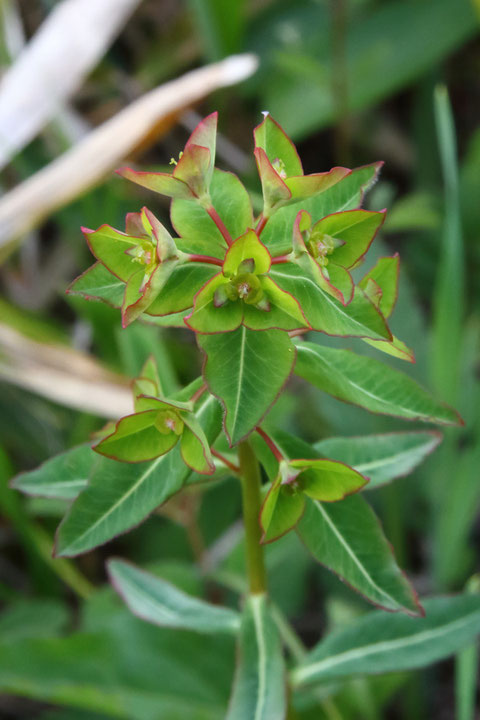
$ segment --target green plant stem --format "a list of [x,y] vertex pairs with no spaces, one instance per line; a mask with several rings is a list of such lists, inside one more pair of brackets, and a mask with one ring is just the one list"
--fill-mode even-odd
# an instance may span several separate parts
[[[280,609],[276,604],[272,603],[271,606],[272,615],[285,645],[288,649],[293,659],[297,662],[302,662],[307,655],[307,651],[302,641]],[[342,717],[333,700],[328,697],[324,697],[319,689],[314,689],[313,693],[326,716],[330,720],[342,720]],[[290,716],[286,716],[288,720]]]
[[266,592],[267,587],[263,548],[260,543],[261,533],[259,522],[259,516],[261,504],[260,486],[261,488],[260,470],[258,462],[253,449],[248,440],[240,443],[238,453],[242,487],[243,516],[244,520],[247,568],[250,594],[257,594]]

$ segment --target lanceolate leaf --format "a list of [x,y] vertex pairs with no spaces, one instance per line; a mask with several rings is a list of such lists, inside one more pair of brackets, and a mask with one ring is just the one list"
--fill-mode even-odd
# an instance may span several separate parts
[[240,618],[238,613],[226,607],[216,606],[182,592],[170,583],[140,569],[129,563],[118,560],[109,560],[108,565],[108,572],[113,585],[133,614],[147,621],[161,626],[195,631],[203,633],[236,633],[240,626]]
[[275,266],[270,272],[270,277],[284,290],[292,294],[298,300],[306,318],[314,330],[320,331],[330,335],[364,337],[369,337],[375,339],[391,339],[391,335],[383,317],[374,306],[366,297],[361,289],[355,287],[355,293],[351,302],[346,307],[318,286],[313,278],[305,277],[303,269],[290,263]]
[[84,273],[74,280],[67,290],[67,293],[73,295],[79,295],[87,299],[100,300],[115,307],[121,307],[124,297],[125,283],[109,272],[105,266],[97,261],[94,265],[87,269]]
[[206,357],[204,368],[204,376],[211,392],[220,399],[225,409],[224,427],[231,444],[236,444],[256,427],[275,401],[288,378],[295,362],[295,349],[287,333],[278,330],[252,331],[242,326],[233,332],[210,335],[198,335],[197,340]]
[[370,478],[370,482],[365,486],[365,490],[370,490],[378,487],[398,477],[407,475],[435,449],[441,440],[441,435],[435,432],[419,431],[417,432],[404,432],[372,435],[363,437],[335,438],[329,438],[316,443],[314,447],[320,455],[347,463],[363,474]]
[[372,603],[387,610],[394,611],[402,611],[412,615],[417,615],[422,612],[415,593],[406,578],[397,565],[389,544],[384,535],[378,520],[370,507],[362,497],[354,495],[336,503],[324,503],[308,499],[304,514],[297,526],[300,537],[317,561],[326,566]]
[[480,597],[476,595],[460,595],[451,597],[438,597],[424,601],[425,618],[410,618],[403,616],[390,617],[379,611],[371,612],[353,622],[344,630],[334,631],[311,652],[301,666],[292,672],[292,682],[296,687],[318,682],[323,682],[351,675],[394,672],[421,668],[443,659],[456,652],[480,633]]
[[270,614],[265,595],[253,595],[247,599],[243,615],[239,643],[239,660],[229,709],[225,720],[284,720],[286,716],[286,702],[284,676],[285,670],[281,644],[276,625]]
[[328,348],[312,343],[302,343],[297,346],[298,354],[295,372],[317,387],[341,400],[358,405],[372,412],[397,416],[412,420],[419,420],[449,425],[462,422],[455,410],[437,400],[408,376],[383,364],[375,359],[358,355],[350,351]]
[[277,210],[267,223],[260,238],[274,256],[291,251],[293,227],[296,215],[301,208],[311,214],[313,223],[332,213],[358,208],[362,204],[364,194],[375,181],[383,163],[375,163],[367,166],[358,168],[327,190],[315,196],[311,197]]
[[[106,458],[101,460],[90,477],[88,486],[80,495],[59,527],[57,534],[56,547],[56,555],[76,556],[106,542],[118,534],[125,532],[141,522],[156,508],[181,489],[190,472],[181,457],[179,444],[172,451],[150,462],[134,464],[122,463]],[[208,397],[201,408],[198,416],[209,442],[214,442],[220,430],[220,410],[214,398]]]
[[93,468],[99,461],[98,455],[92,450],[90,444],[85,444],[73,448],[45,462],[33,471],[22,473],[12,480],[11,487],[28,495],[67,500],[73,500],[86,487],[88,478]]
[[[437,447],[443,437],[437,431],[398,432],[357,437],[339,437],[327,438],[318,442],[313,446],[283,430],[274,430],[272,434],[274,441],[286,458],[328,458],[346,463],[370,479],[362,490],[370,491],[398,477],[407,475]],[[270,478],[276,474],[276,464],[272,455],[263,442],[259,442],[260,438],[255,437],[255,449]]]

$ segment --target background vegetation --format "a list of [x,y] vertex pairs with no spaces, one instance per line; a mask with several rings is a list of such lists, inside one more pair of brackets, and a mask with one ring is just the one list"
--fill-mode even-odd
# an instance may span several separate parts
[[[242,84],[213,92],[213,84],[200,88],[193,108],[177,87],[167,115],[158,110],[148,127],[130,118],[127,131],[112,129],[103,140],[112,152],[112,167],[131,155],[139,165],[161,169],[178,153],[199,117],[220,110],[219,166],[238,172],[252,193],[260,190],[251,158],[251,129],[268,109],[297,143],[307,173],[341,164],[352,167],[384,159],[382,179],[368,197],[369,209],[390,208],[376,253],[400,253],[402,262],[400,295],[392,328],[416,353],[417,364],[401,368],[456,407],[465,419],[464,429],[447,429],[440,449],[412,475],[378,491],[374,501],[399,558],[421,595],[473,587],[480,558],[480,392],[478,383],[480,339],[480,57],[478,35],[480,7],[466,0],[206,0],[114,2],[106,25],[90,27],[91,47],[111,23],[111,38],[99,38],[97,57],[82,65],[82,50],[64,59],[63,76],[80,78],[29,132],[41,105],[35,64],[25,65],[13,92],[6,80],[22,59],[22,45],[33,37],[47,16],[64,4],[50,0],[2,0],[1,9],[0,153],[2,197],[0,201],[0,561],[0,666],[0,717],[51,720],[183,718],[187,698],[189,718],[221,718],[233,671],[233,649],[222,639],[209,639],[208,654],[201,637],[152,628],[133,618],[105,585],[104,559],[117,554],[158,570],[184,588],[200,594],[207,577],[211,593],[237,593],[243,560],[238,521],[241,496],[234,480],[215,485],[201,498],[194,493],[181,503],[172,500],[138,530],[74,562],[50,559],[53,534],[65,507],[57,501],[22,498],[7,487],[10,477],[89,437],[124,401],[127,379],[136,375],[149,352],[156,356],[168,387],[174,388],[198,375],[199,354],[189,334],[136,324],[121,331],[117,310],[65,296],[65,287],[92,262],[78,227],[108,223],[120,228],[126,211],[138,211],[146,195],[110,173],[97,156],[78,153],[62,178],[65,198],[38,172],[89,137],[89,133],[149,91],[191,69],[234,53],[253,52],[260,58],[259,71]],[[477,669],[474,647],[424,673],[402,673],[327,689],[321,710],[304,718],[454,718],[472,720]],[[292,534],[269,549],[268,560],[273,596],[309,646],[325,631],[365,611],[367,605],[320,567],[312,568]],[[401,429],[401,422],[338,403],[326,395],[310,393],[296,380],[272,412],[279,423],[289,409],[289,428],[312,442],[335,434],[352,435]],[[55,27],[56,36],[73,45],[80,28],[66,20]],[[168,224],[167,203],[149,196],[150,207]],[[115,150],[131,132],[130,144]]]

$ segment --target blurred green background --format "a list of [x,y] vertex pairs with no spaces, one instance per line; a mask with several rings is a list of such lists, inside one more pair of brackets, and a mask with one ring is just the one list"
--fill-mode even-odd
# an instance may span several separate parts
[[[138,137],[130,160],[145,168],[164,168],[181,149],[199,117],[219,109],[218,166],[236,172],[257,199],[260,191],[252,155],[252,130],[267,109],[297,143],[306,173],[385,160],[380,181],[366,199],[368,208],[389,210],[382,235],[369,255],[369,268],[380,254],[400,253],[402,260],[400,293],[392,330],[416,351],[416,365],[396,364],[461,411],[466,427],[446,430],[441,447],[415,474],[377,492],[374,501],[401,563],[422,595],[463,589],[479,567],[480,555],[480,355],[480,5],[469,0],[146,0],[136,2],[76,86],[47,115],[35,132],[2,163],[0,211],[0,598],[0,718],[38,718],[42,720],[222,718],[233,669],[233,648],[225,641],[209,640],[208,655],[197,636],[152,628],[131,617],[105,584],[104,559],[115,554],[155,567],[186,590],[201,593],[204,580],[191,562],[199,559],[195,533],[201,533],[207,553],[223,552],[216,566],[217,592],[228,599],[241,580],[242,548],[238,543],[239,491],[233,479],[169,505],[134,532],[74,562],[50,559],[53,534],[66,506],[56,502],[20,497],[7,487],[10,477],[91,436],[109,414],[69,399],[68,377],[78,378],[85,393],[93,379],[121,392],[152,351],[170,388],[196,377],[201,363],[192,337],[185,331],[162,331],[139,323],[121,331],[118,311],[64,295],[69,282],[92,263],[79,226],[96,227],[105,222],[121,228],[125,214],[147,204],[168,225],[168,203],[129,185],[112,174],[52,212],[48,186],[43,185],[45,212],[35,215],[29,203],[17,204],[14,189],[34,180],[42,187],[39,171],[146,92],[194,68],[235,53],[254,52],[260,60],[259,71],[240,85],[209,93],[190,109],[184,101],[166,118],[160,118]],[[458,658],[419,674],[398,674],[327,689],[322,709],[301,713],[302,718],[474,719],[475,653],[471,647]],[[309,645],[325,630],[365,610],[367,605],[307,558],[290,535],[267,551],[273,596]],[[354,435],[402,429],[401,422],[367,413],[306,389],[294,382],[270,414],[281,425],[312,441],[331,435]],[[51,0],[1,0],[0,61],[5,79],[48,16],[68,3]],[[32,111],[27,100],[36,83],[36,66],[23,68],[33,85],[19,85],[15,122],[19,129]],[[8,137],[8,97],[0,80],[0,152]],[[74,42],[76,27],[66,21],[55,30]],[[29,225],[16,233],[10,230],[11,217]],[[82,1],[84,12],[104,0]],[[79,161],[73,175],[85,170]],[[63,74],[73,73],[66,60]]]

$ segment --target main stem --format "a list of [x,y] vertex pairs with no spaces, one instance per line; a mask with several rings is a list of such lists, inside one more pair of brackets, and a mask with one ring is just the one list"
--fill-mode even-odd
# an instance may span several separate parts
[[238,452],[242,489],[243,513],[245,532],[247,568],[250,594],[265,593],[267,588],[263,548],[260,543],[261,533],[259,522],[259,517],[261,506],[261,479],[259,465],[252,447],[248,441],[240,443]]

